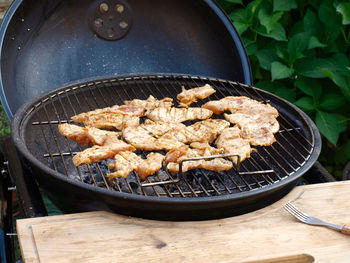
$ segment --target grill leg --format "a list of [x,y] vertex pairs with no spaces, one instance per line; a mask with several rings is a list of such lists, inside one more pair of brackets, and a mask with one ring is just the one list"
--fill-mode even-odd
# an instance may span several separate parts
[[47,216],[47,212],[43,201],[38,187],[33,176],[28,169],[24,169],[24,165],[23,165],[9,136],[1,141],[1,149],[5,157],[8,161],[8,168],[10,176],[12,180],[16,186],[16,192],[19,202],[18,202],[23,216],[27,218],[38,217],[43,216]]

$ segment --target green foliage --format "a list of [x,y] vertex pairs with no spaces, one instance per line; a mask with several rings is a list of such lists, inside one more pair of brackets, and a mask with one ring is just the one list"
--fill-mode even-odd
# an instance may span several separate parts
[[324,138],[324,145],[321,158],[325,163],[325,167],[338,167],[350,160],[349,124],[350,114],[350,2],[345,0],[264,0],[240,1],[218,0],[218,2],[228,14],[239,33],[246,47],[251,64],[255,86],[272,92],[292,102],[303,110],[313,119]]
[[9,123],[7,117],[1,104],[0,105],[0,138],[10,135],[11,131],[10,133]]

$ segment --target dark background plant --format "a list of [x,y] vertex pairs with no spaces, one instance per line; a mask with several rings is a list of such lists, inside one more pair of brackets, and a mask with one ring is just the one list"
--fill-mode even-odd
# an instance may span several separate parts
[[314,120],[323,137],[323,147],[319,161],[334,175],[340,180],[343,167],[350,159],[350,130],[349,126],[350,114],[350,63],[349,59],[350,51],[350,1],[312,0],[308,1],[300,0],[256,0],[252,1],[232,0],[217,0],[234,24],[242,39],[248,54],[252,69],[254,86],[271,92],[284,98],[298,106]]

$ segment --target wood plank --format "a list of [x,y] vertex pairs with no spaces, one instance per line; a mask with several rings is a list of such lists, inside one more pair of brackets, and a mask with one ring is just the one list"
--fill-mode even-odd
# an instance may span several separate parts
[[232,262],[311,262],[313,258],[318,262],[348,262],[350,255],[350,237],[329,229],[305,225],[299,222],[286,212],[282,207],[286,202],[291,201],[306,213],[336,224],[350,224],[350,202],[348,202],[350,193],[350,181],[297,187],[283,199],[266,208],[240,216],[217,220],[193,222],[173,222],[138,219],[105,212],[96,212],[39,218],[17,220],[17,226],[23,257],[26,262],[91,262]]

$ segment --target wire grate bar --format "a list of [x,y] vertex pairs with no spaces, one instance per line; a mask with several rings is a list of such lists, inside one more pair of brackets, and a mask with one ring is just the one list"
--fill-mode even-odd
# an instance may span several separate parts
[[[176,106],[176,96],[181,90],[181,86],[188,88],[197,87],[209,82],[218,91],[208,99],[195,103],[191,106],[199,107],[211,99],[220,99],[226,96],[238,95],[245,96],[265,102],[273,103],[253,87],[232,82],[206,78],[186,76],[171,76],[148,76],[108,79],[84,84],[62,90],[43,99],[34,106],[34,116],[31,120],[32,127],[42,134],[42,140],[46,146],[46,151],[42,152],[41,159],[51,161],[53,169],[77,180],[115,191],[148,196],[185,198],[190,197],[213,196],[231,194],[258,189],[274,184],[296,173],[307,161],[313,151],[314,138],[305,132],[305,128],[294,124],[294,120],[280,113],[279,122],[281,128],[275,135],[277,141],[274,145],[267,147],[256,147],[257,151],[241,163],[239,172],[233,169],[220,173],[198,169],[186,172],[180,182],[169,184],[144,188],[135,171],[126,178],[118,178],[109,183],[106,175],[109,171],[106,161],[75,168],[70,159],[85,148],[66,138],[58,135],[57,124],[72,123],[70,117],[81,112],[117,105],[122,105],[124,100],[145,99],[152,95],[159,99],[166,97],[173,98]],[[175,179],[174,175],[161,170],[148,178],[144,182],[149,184]],[[146,157],[146,152],[139,152],[140,156]]]

